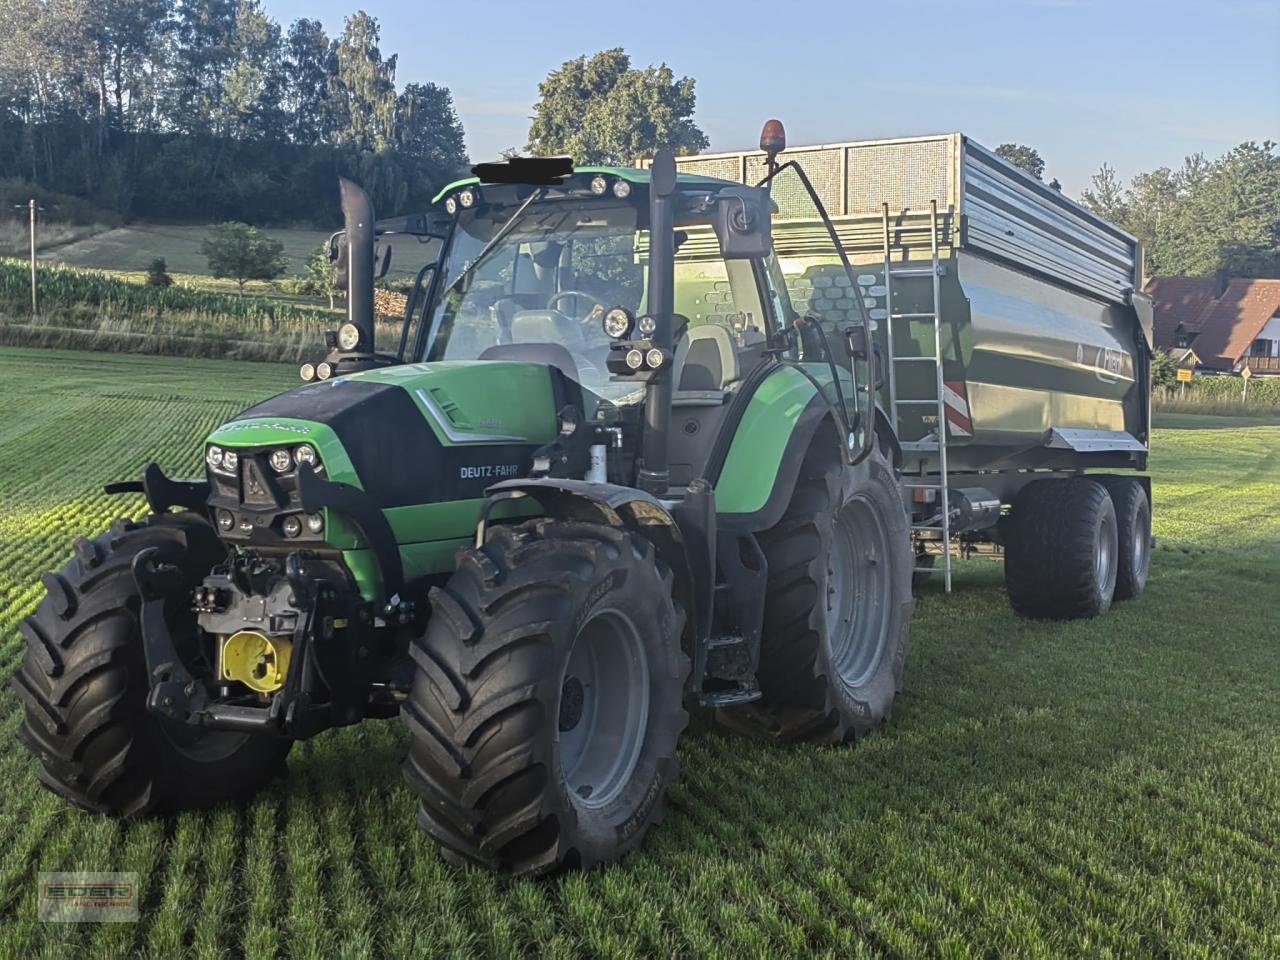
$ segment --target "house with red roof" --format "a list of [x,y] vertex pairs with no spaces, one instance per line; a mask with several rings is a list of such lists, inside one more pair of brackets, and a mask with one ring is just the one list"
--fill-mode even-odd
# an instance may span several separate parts
[[1154,346],[1184,359],[1190,350],[1201,369],[1225,373],[1238,373],[1247,366],[1255,374],[1280,374],[1280,280],[1218,277],[1158,277],[1150,280],[1144,289],[1154,300]]

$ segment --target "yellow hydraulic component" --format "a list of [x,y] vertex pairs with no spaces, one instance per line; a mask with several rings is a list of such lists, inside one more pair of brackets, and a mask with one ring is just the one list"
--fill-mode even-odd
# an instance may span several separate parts
[[272,638],[256,631],[242,630],[224,640],[222,650],[222,673],[225,680],[240,682],[260,693],[271,693],[283,687],[288,671],[292,650],[292,643],[289,639],[281,637]]

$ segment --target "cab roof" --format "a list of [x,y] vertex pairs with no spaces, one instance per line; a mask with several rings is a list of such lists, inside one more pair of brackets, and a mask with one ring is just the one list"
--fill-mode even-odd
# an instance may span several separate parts
[[[602,174],[622,179],[639,186],[647,187],[650,182],[651,170],[625,167],[597,166],[575,166],[572,171],[573,176],[584,174]],[[677,184],[690,186],[707,185],[741,185],[734,182],[720,178],[688,173],[677,173]],[[480,184],[482,180],[473,176],[454,181],[441,189],[432,199],[432,204],[440,202],[448,193],[466,186]]]

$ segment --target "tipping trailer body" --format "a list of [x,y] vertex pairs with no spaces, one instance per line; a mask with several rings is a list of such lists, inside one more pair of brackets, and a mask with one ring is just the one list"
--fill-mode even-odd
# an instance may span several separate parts
[[[938,313],[947,465],[944,472],[1076,471],[1092,467],[1145,469],[1149,427],[1151,300],[1141,293],[1142,251],[1138,240],[957,132],[934,136],[789,148],[781,160],[797,159],[809,173],[856,271],[861,294],[875,324],[874,336],[888,369],[878,397],[904,448],[904,472],[925,475],[939,472],[935,367],[901,358],[934,356],[934,330],[928,314]],[[794,310],[802,314],[810,303],[826,317],[858,317],[847,280],[821,258],[823,225],[818,221],[787,218],[790,197],[776,191],[775,248]],[[766,174],[764,153],[749,151],[678,158],[681,171],[756,183]],[[1001,484],[990,478],[1005,503],[1016,491],[1012,476]],[[932,232],[936,233],[938,277],[934,307]]]

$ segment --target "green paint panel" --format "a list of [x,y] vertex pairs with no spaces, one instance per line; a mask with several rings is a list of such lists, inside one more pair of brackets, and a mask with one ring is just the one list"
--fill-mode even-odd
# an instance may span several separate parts
[[293,446],[307,442],[315,447],[329,479],[350,484],[362,488],[360,480],[342,444],[332,429],[324,424],[292,418],[267,417],[233,421],[218,428],[208,437],[208,443],[236,449],[282,446]]
[[770,375],[754,394],[736,432],[716,489],[716,508],[719,513],[753,513],[763,508],[771,492],[789,440],[800,416],[817,391],[813,383],[798,370],[784,366]]
[[490,442],[548,442],[558,434],[557,410],[547,367],[539,364],[501,361],[459,360],[394,366],[353,375],[350,379],[394,385],[407,390],[425,419],[432,427],[442,444],[453,445],[472,433],[478,442],[485,438],[503,437]]

